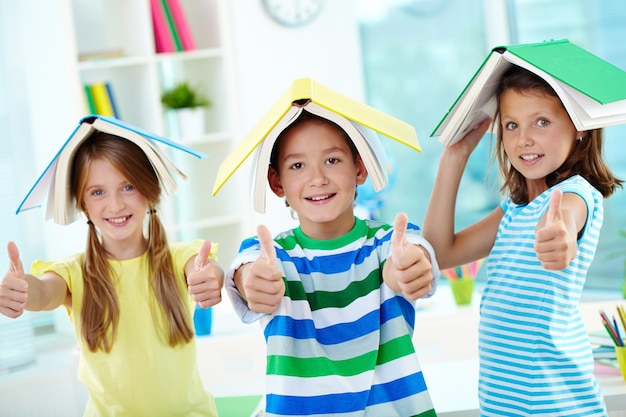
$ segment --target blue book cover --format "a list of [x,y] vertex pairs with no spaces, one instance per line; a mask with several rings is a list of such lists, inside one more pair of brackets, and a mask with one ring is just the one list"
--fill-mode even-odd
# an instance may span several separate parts
[[207,158],[206,154],[200,152],[112,117],[96,115],[89,115],[81,119],[76,127],[31,188],[16,210],[16,214],[28,210],[41,207],[47,198],[46,220],[52,218],[57,224],[68,224],[76,220],[77,213],[68,190],[69,173],[73,156],[79,145],[95,131],[100,131],[116,135],[132,141],[142,148],[152,163],[166,193],[174,193],[177,189],[173,174],[183,175],[181,171],[176,167],[162,151],[158,145],[165,145],[174,149],[182,151],[197,158]]

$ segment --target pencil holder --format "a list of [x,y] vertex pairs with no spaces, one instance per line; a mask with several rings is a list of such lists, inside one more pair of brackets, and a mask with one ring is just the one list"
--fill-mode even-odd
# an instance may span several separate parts
[[462,278],[460,279],[448,280],[454,298],[457,305],[467,305],[471,304],[472,299],[474,290],[475,278]]
[[473,296],[475,280],[477,274],[484,260],[483,258],[466,264],[451,268],[445,269],[441,271],[442,275],[446,277],[449,283],[454,298],[457,305],[467,305],[471,304]]
[[615,349],[617,361],[623,377],[626,382],[626,346],[615,346]]

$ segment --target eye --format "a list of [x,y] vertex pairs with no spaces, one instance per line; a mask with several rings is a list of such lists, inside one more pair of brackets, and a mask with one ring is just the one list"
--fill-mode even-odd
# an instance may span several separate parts
[[334,157],[329,157],[326,161],[327,164],[329,165],[333,165],[338,163],[342,160],[340,158]]
[[536,123],[537,126],[540,127],[548,127],[550,125],[550,121],[549,121],[545,119],[538,119]]
[[506,122],[504,126],[506,130],[513,130],[517,128],[518,127],[517,123],[513,122],[508,122],[507,124]]
[[304,165],[300,162],[298,162],[291,164],[289,167],[289,169],[296,170],[302,169]]
[[99,189],[95,189],[90,192],[91,197],[92,196],[96,196],[95,197],[101,196],[103,195],[103,191]]
[[122,189],[124,191],[132,191],[136,188],[133,185],[129,184],[125,185]]

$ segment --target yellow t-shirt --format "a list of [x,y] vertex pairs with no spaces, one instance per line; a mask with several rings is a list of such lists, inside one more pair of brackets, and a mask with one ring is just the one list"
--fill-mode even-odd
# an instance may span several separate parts
[[[72,295],[72,307],[68,314],[73,323],[81,354],[78,376],[90,392],[84,416],[175,417],[207,416],[216,417],[217,413],[212,395],[204,390],[197,366],[195,338],[188,344],[171,347],[165,339],[161,323],[165,321],[149,285],[147,253],[137,258],[121,261],[110,261],[118,277],[116,288],[120,309],[120,316],[115,343],[110,353],[91,352],[80,335],[80,315],[84,289],[81,268],[84,257],[82,253],[54,262],[35,261],[30,272],[37,277],[47,271],[53,271],[65,280]],[[184,264],[198,253],[201,240],[190,243],[169,245],[182,296],[188,295],[184,277]],[[192,316],[195,305],[190,295],[184,297]]]

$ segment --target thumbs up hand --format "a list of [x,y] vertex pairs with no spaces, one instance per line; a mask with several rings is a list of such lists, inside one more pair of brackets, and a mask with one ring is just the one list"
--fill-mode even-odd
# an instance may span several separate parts
[[242,296],[246,299],[249,309],[256,312],[266,314],[272,314],[277,308],[285,292],[285,284],[283,280],[281,271],[276,266],[276,253],[272,236],[268,228],[262,224],[257,227],[257,234],[260,245],[260,256],[256,261],[248,264],[242,265],[237,272],[235,276],[236,285]]
[[24,277],[24,271],[17,245],[13,242],[8,242],[7,249],[9,260],[9,268],[0,284],[0,313],[11,318],[17,318],[23,314],[28,297],[28,282]]
[[566,268],[570,261],[575,257],[577,249],[577,229],[572,217],[562,206],[563,194],[561,190],[555,188],[550,197],[549,207],[543,219],[538,223],[535,235],[536,239],[534,247],[538,258],[545,269],[554,270],[560,270]]
[[409,243],[406,238],[406,234],[408,223],[408,219],[405,213],[399,213],[396,217],[394,223],[394,228],[391,240],[391,254],[384,267],[383,272],[383,278],[385,282],[392,290],[402,292],[409,300],[416,300],[423,297],[430,292],[433,278],[432,273],[432,266],[425,250],[421,246]]
[[187,274],[188,291],[199,305],[204,308],[210,307],[218,304],[221,300],[221,291],[224,275],[222,269],[215,263],[210,261],[211,241],[205,240],[193,262],[193,271]]

